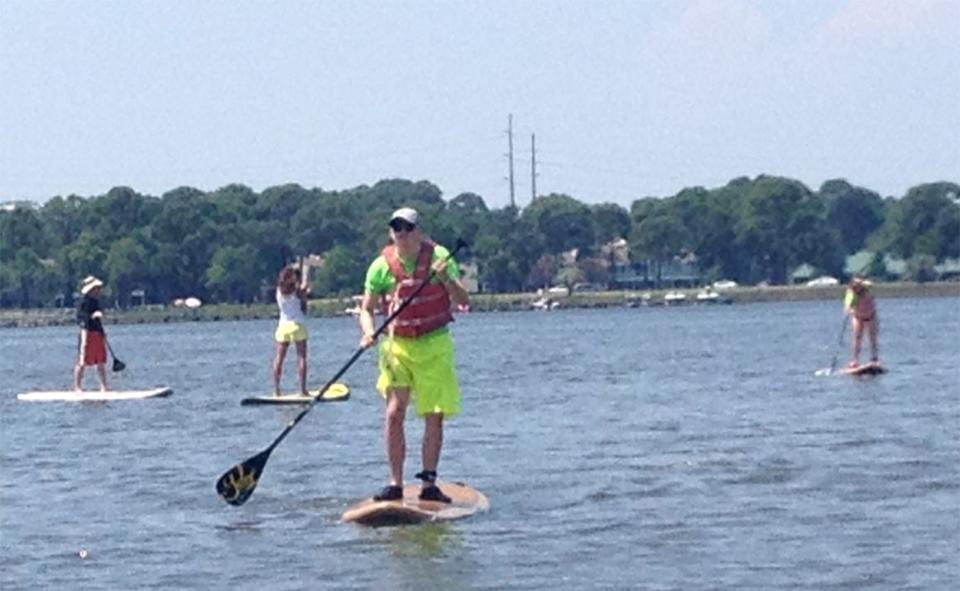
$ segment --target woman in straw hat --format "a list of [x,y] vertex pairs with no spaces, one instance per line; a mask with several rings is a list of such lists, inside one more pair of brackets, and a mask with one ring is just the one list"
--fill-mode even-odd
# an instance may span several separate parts
[[855,276],[851,280],[846,291],[844,302],[845,311],[851,318],[853,337],[853,344],[852,359],[848,365],[851,369],[858,367],[864,329],[866,329],[869,337],[872,363],[879,363],[878,352],[878,317],[874,298],[869,291],[871,282],[860,276]]
[[74,390],[81,391],[85,368],[92,365],[96,366],[101,392],[108,389],[105,366],[107,358],[107,342],[102,323],[103,314],[100,305],[99,298],[103,284],[100,280],[93,276],[88,276],[83,280],[80,290],[83,297],[78,305],[77,318],[80,329],[78,344],[78,356],[74,371]]

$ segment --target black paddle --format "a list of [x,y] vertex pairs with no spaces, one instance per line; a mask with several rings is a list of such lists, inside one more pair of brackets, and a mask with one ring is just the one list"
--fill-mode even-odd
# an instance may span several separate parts
[[848,322],[847,315],[844,315],[841,330],[839,334],[838,340],[837,349],[833,357],[828,375],[832,375],[834,373],[840,352],[842,349],[844,343],[843,339]]
[[120,372],[124,370],[126,366],[126,364],[117,358],[113,351],[108,339],[107,342],[107,346],[112,358],[112,371],[116,372]]
[[[290,432],[313,408],[324,394],[352,365],[366,349],[360,346],[345,364],[319,391],[312,401],[290,422],[276,439],[263,451],[230,469],[219,478],[216,484],[217,493],[229,504],[237,506],[242,505],[252,495],[271,453]],[[427,279],[418,286],[411,295],[398,306],[373,334],[374,340],[382,334],[393,320],[407,307],[434,277],[437,272],[431,271]],[[453,257],[466,244],[461,238],[450,253],[447,260]]]

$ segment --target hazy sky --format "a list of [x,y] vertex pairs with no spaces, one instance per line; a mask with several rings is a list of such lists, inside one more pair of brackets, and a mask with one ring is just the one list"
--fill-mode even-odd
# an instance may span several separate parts
[[506,119],[513,114],[517,203],[522,207],[530,201],[530,134],[536,133],[539,193],[562,192],[589,203],[611,201],[626,205],[638,197],[671,195],[688,185],[718,186],[737,176],[767,174],[797,178],[816,190],[824,180],[840,177],[887,195],[900,195],[919,182],[960,179],[960,0],[685,0],[481,1],[357,0],[260,2],[0,0],[0,201],[25,198],[44,201],[57,194],[99,195],[120,184],[156,196],[184,184],[208,191],[236,181],[258,190],[290,182],[327,189],[344,189],[393,177],[433,181],[448,200],[467,190],[480,194],[492,208],[508,204]]

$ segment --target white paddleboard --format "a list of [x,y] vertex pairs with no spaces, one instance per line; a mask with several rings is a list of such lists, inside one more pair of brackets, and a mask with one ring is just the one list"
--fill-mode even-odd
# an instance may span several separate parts
[[169,396],[173,392],[172,388],[164,387],[145,390],[105,391],[83,391],[77,392],[72,390],[62,391],[37,391],[18,394],[17,399],[25,401],[58,401],[77,402],[135,400]]

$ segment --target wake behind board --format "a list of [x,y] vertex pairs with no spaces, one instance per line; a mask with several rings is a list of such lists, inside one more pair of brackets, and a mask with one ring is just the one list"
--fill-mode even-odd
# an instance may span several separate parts
[[842,368],[841,373],[854,376],[877,375],[886,373],[887,369],[878,362],[871,362],[854,367]]
[[418,498],[421,488],[420,484],[409,484],[404,487],[402,500],[386,501],[374,501],[371,497],[361,501],[346,509],[340,520],[374,527],[412,524],[460,519],[489,509],[489,501],[485,495],[466,484],[458,482],[437,481],[437,485],[453,501],[449,504],[435,501],[423,501]]
[[[245,398],[241,400],[241,405],[257,405],[310,404],[319,393],[319,390],[312,390],[309,397],[301,394],[287,394],[279,396],[270,395]],[[318,402],[336,402],[348,400],[350,393],[350,389],[346,384],[337,382],[331,385]]]
[[173,392],[172,388],[164,387],[145,390],[110,391],[105,392],[97,391],[83,391],[77,392],[72,390],[62,391],[36,391],[17,395],[18,400],[29,401],[51,401],[84,402],[134,400],[169,396]]

